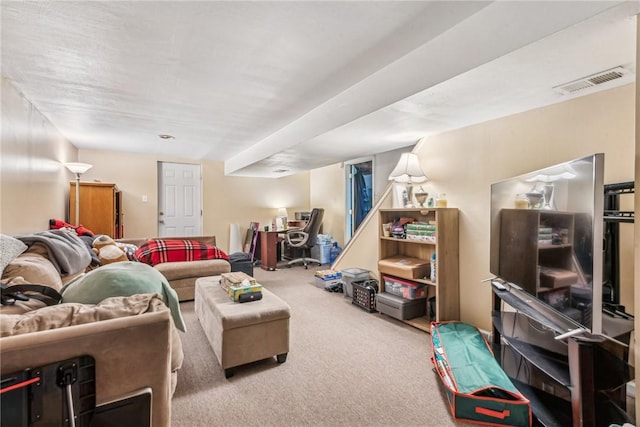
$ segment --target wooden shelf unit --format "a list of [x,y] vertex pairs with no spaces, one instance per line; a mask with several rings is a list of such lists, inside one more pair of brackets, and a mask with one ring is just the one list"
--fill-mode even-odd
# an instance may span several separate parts
[[[522,288],[561,311],[565,311],[571,300],[571,285],[578,283],[583,274],[579,266],[579,260],[573,243],[580,238],[579,228],[584,214],[570,212],[524,209],[502,209],[500,220],[500,232],[499,277],[510,282],[519,284]],[[543,282],[542,275],[548,269],[575,275],[575,280],[557,284]],[[545,240],[540,236],[547,234],[552,229],[553,240]]]
[[[414,278],[400,275],[396,272],[386,271],[384,267],[379,268],[380,279],[379,284],[380,292],[384,292],[384,282],[382,275],[387,274],[427,285],[428,295],[424,302],[427,306],[427,315],[402,321],[424,331],[430,332],[430,323],[428,301],[430,297],[435,297],[435,321],[454,320],[459,320],[459,211],[455,208],[401,208],[399,209],[379,209],[380,228],[379,233],[379,259],[384,259],[399,255],[430,261],[432,254],[436,253],[436,269],[437,275],[435,283],[427,278]],[[400,218],[410,218],[418,222],[429,222],[436,225],[436,239],[435,243],[423,241],[385,237],[382,233],[382,224],[389,223]]]
[[[80,182],[80,212],[79,223],[89,229],[95,234],[104,234],[116,239],[124,237],[123,215],[122,208],[122,192],[117,188],[116,184],[111,183],[93,182]],[[75,223],[76,191],[76,181],[70,182],[69,197],[69,223]]]

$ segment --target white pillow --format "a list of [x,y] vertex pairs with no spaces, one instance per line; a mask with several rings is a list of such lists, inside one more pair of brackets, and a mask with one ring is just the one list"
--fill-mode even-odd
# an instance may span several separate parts
[[22,253],[28,248],[26,244],[19,240],[7,235],[0,234],[0,278],[6,266],[13,261],[16,257]]

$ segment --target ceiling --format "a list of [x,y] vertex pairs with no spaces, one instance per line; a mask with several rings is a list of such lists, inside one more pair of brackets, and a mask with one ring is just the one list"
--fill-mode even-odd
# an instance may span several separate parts
[[[636,14],[640,12],[639,1],[364,1],[198,1],[103,1],[29,2],[1,0],[1,72],[79,149],[111,150],[224,161],[226,174],[265,177],[281,176],[415,144],[422,137],[562,101],[635,81]],[[629,72],[619,79],[569,95],[561,95],[554,87],[619,65]],[[173,135],[173,139],[159,139],[160,134]]]

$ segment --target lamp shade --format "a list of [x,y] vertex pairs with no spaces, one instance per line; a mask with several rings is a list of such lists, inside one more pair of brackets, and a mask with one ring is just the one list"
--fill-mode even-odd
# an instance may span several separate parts
[[277,217],[288,217],[288,214],[286,208],[279,208],[277,213]]
[[92,165],[84,163],[75,162],[71,162],[69,163],[65,163],[64,166],[72,172],[76,174],[80,174],[84,173],[89,170],[92,166]]
[[548,183],[563,179],[567,180],[575,178],[577,176],[577,172],[574,169],[567,165],[560,167],[555,167],[546,169],[535,175],[529,178],[525,179],[525,181],[530,182],[539,181]]
[[389,176],[389,180],[393,180],[401,183],[419,183],[427,181],[428,178],[420,167],[417,155],[413,153],[403,153],[400,158],[396,166],[390,174]]

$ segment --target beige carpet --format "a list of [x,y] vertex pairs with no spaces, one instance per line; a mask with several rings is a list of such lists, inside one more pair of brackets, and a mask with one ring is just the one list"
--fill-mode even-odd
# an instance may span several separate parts
[[260,283],[291,305],[290,352],[285,364],[277,364],[274,358],[261,361],[237,369],[235,375],[227,380],[215,358],[193,310],[193,302],[182,303],[181,307],[189,332],[182,335],[185,358],[172,404],[172,426],[445,426],[468,425],[454,422],[450,414],[442,388],[430,362],[430,335],[381,314],[371,314],[354,306],[340,293],[327,292],[313,285],[313,268],[292,267],[272,272],[256,269],[254,274]]

